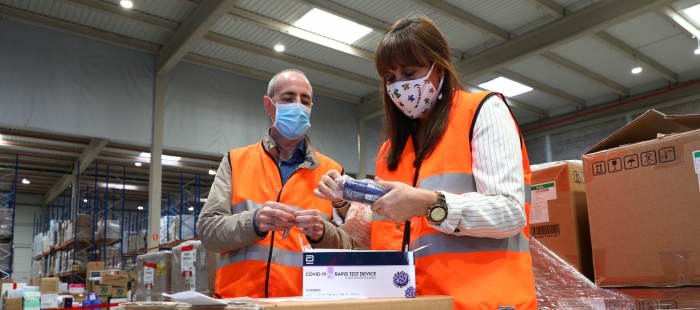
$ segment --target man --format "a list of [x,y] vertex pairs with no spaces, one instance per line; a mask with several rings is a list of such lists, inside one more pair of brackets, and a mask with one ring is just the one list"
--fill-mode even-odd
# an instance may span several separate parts
[[[263,100],[265,109],[273,123],[261,142],[231,151],[224,156],[197,224],[197,235],[208,250],[220,253],[215,287],[217,295],[224,298],[247,296],[252,297],[302,296],[302,255],[299,241],[302,234],[311,243],[320,242],[325,235],[344,234],[335,225],[328,225],[334,206],[344,217],[349,205],[338,199],[331,202],[314,197],[313,192],[324,173],[332,169],[343,171],[339,164],[314,150],[310,140],[305,133],[310,126],[309,117],[313,105],[311,85],[301,71],[285,70],[274,76],[269,83],[267,95]],[[352,242],[346,237],[343,242]]]

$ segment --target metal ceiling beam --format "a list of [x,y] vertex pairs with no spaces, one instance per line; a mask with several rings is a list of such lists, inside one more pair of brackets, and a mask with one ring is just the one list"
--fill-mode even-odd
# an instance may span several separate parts
[[88,145],[75,163],[72,173],[69,175],[63,175],[59,181],[53,185],[53,186],[44,196],[42,202],[42,206],[46,206],[52,202],[59,195],[72,183],[75,175],[82,174],[107,144],[109,140],[105,139],[92,139]]
[[692,37],[700,38],[700,29],[699,29],[669,6],[666,6],[656,10],[656,13],[663,18],[673,25],[678,27],[686,33]]
[[655,71],[668,80],[674,83],[678,82],[679,78],[677,74],[649,57],[637,51],[620,40],[609,34],[603,31],[595,33],[594,37],[603,43],[616,50],[626,56],[637,61],[641,65],[645,66]]
[[531,31],[526,34],[512,39],[471,57],[467,58],[459,63],[460,72],[465,80],[471,80],[531,57],[586,36],[590,35],[625,21],[640,16],[675,1],[673,0],[610,0],[597,3],[567,17]]
[[575,96],[530,78],[519,74],[509,70],[504,69],[496,70],[496,73],[503,76],[507,78],[534,88],[534,89],[551,95],[565,100],[579,107],[585,107],[585,100],[579,98]]
[[217,43],[226,46],[271,58],[280,60],[292,64],[319,71],[345,79],[367,85],[376,88],[379,82],[376,80],[345,71],[332,67],[308,60],[284,53],[280,53],[268,48],[258,46],[253,44],[219,35],[213,33],[209,33],[204,36],[205,40]]
[[461,10],[453,6],[439,0],[414,0],[414,2],[427,7],[441,14],[452,18],[468,26],[476,29],[482,32],[492,36],[502,41],[506,41],[510,39],[510,36],[508,32],[475,16]]
[[[190,53],[184,57],[184,60],[207,66],[213,68],[247,76],[262,80],[267,82],[275,75],[241,66],[213,59]],[[361,97],[318,86],[312,85],[314,93],[321,94],[330,97],[340,99],[345,101],[359,103]]]
[[19,20],[70,32],[83,36],[103,41],[153,53],[159,49],[158,45],[130,38],[110,33],[84,26],[28,12],[4,6],[0,6],[0,15],[7,16]]
[[239,20],[251,24],[296,37],[306,41],[320,45],[358,57],[374,62],[374,54],[368,51],[316,34],[263,16],[236,8],[229,11],[229,15],[235,20]]
[[161,29],[172,33],[178,28],[179,24],[176,22],[171,21],[148,14],[133,10],[124,8],[118,5],[112,3],[95,0],[58,0],[60,1],[88,9],[117,17],[126,19],[152,26],[157,27]]
[[545,52],[540,55],[544,58],[564,68],[571,70],[571,71],[587,78],[614,91],[619,94],[625,96],[629,96],[629,90],[628,88],[613,81],[603,76],[573,62],[551,52]]
[[156,75],[166,75],[209,31],[229,10],[235,6],[237,0],[209,0],[199,4],[191,14],[178,29],[170,39],[156,55],[155,64],[156,62]]
[[312,7],[316,7],[322,10],[339,16],[370,28],[380,33],[383,33],[392,25],[373,18],[338,4],[325,0],[298,0],[296,1]]
[[[603,76],[558,55],[548,51],[544,51],[540,56],[549,61],[561,67],[565,68],[590,80],[608,88],[623,96],[629,96],[629,89]],[[561,18],[573,13],[551,0],[528,0],[555,18]]]
[[561,18],[570,13],[557,3],[551,0],[528,0],[544,11],[548,14],[557,18]]

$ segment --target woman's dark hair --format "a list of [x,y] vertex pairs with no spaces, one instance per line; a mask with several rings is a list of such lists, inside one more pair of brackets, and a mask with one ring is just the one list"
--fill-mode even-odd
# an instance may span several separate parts
[[441,66],[444,70],[444,81],[440,91],[442,98],[434,103],[432,109],[426,132],[425,141],[417,152],[414,167],[418,167],[424,158],[428,157],[442,137],[447,127],[452,102],[457,90],[462,90],[462,85],[455,66],[452,62],[450,46],[444,36],[430,19],[421,13],[400,19],[385,32],[377,48],[375,56],[376,69],[382,79],[380,87],[385,113],[383,124],[383,136],[390,140],[391,145],[386,158],[388,170],[396,170],[409,136],[415,133],[419,120],[407,117],[393,102],[386,90],[387,81],[384,74],[390,70],[394,70],[409,66],[430,66],[435,63],[436,69]]

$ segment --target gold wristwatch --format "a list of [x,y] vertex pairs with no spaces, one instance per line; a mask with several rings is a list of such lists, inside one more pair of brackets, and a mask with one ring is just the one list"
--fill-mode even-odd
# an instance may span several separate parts
[[436,192],[437,196],[436,203],[428,209],[426,216],[429,221],[436,223],[440,223],[446,219],[447,215],[447,206],[445,197],[441,192]]

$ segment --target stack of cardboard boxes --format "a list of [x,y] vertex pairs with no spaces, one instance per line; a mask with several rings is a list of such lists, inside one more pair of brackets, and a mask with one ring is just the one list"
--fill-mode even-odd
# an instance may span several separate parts
[[121,270],[105,269],[105,264],[98,262],[92,262],[87,265],[88,270],[87,277],[87,291],[98,294],[98,295],[103,304],[126,302],[129,296],[128,287],[128,282],[129,280],[127,274]]
[[631,296],[635,300],[637,309],[700,309],[700,260],[693,258],[693,253],[700,253],[700,206],[700,116],[667,116],[654,110],[650,110],[595,146],[583,155],[583,162],[569,161],[532,166],[531,210],[529,215],[531,236],[547,247],[593,281],[599,287]]
[[595,146],[583,156],[586,183],[595,283],[603,287],[615,287],[637,299],[639,308],[650,309],[700,308],[700,260],[692,258],[700,252],[700,175],[700,116],[694,115],[680,116],[667,116],[654,110],[650,110]]

